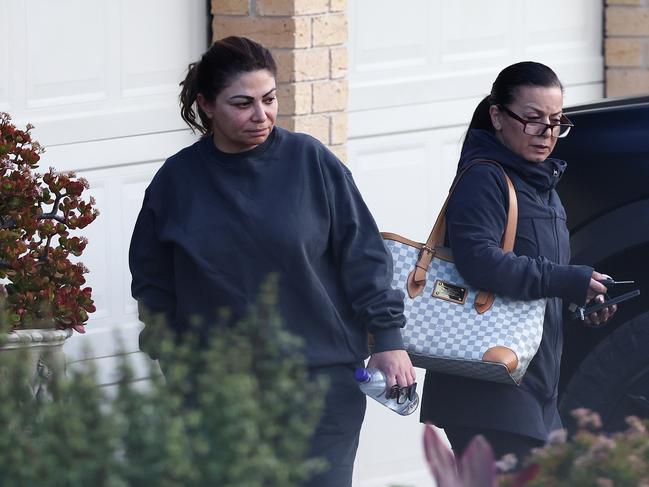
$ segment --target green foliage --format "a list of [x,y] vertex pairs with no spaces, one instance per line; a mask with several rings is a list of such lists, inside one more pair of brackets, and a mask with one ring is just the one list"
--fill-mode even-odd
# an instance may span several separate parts
[[160,358],[166,378],[153,374],[148,388],[135,387],[132,372],[126,360],[121,365],[117,394],[109,401],[95,384],[93,371],[75,372],[51,382],[49,401],[34,401],[28,386],[31,371],[26,370],[24,358],[0,359],[0,424],[5,428],[0,438],[0,478],[4,487],[35,485],[45,487],[63,486],[132,487],[144,486],[175,487],[217,485],[221,487],[299,486],[323,465],[322,460],[306,458],[309,440],[320,414],[325,387],[321,382],[309,380],[300,341],[283,329],[275,310],[274,281],[266,284],[257,305],[246,319],[232,327],[216,327],[208,345],[199,346],[197,338],[175,343],[161,324],[157,334],[161,341]]
[[501,471],[506,464],[513,465],[510,457],[494,463],[491,448],[481,437],[474,438],[461,457],[456,459],[431,426],[426,426],[424,441],[426,457],[438,487],[490,487],[494,486],[509,487],[649,487],[649,422],[635,417],[627,418],[628,427],[625,431],[614,433],[601,432],[601,420],[597,414],[585,409],[573,411],[579,430],[569,442],[564,431],[554,431],[545,447],[532,450],[530,456],[523,461],[524,469],[513,473],[502,473],[495,477],[496,467]]
[[602,432],[600,419],[597,414],[584,409],[579,409],[572,412],[578,421],[579,430],[568,443],[560,436],[543,448],[534,451],[526,463],[530,464],[535,463],[540,467],[540,474],[527,485],[531,487],[588,487],[592,486],[605,487],[627,487],[649,486],[649,435],[647,431],[649,423],[634,417],[627,418],[628,427],[625,431],[609,434]]
[[50,391],[55,399],[51,401],[39,401],[35,399],[29,386],[33,378],[31,369],[25,366],[29,361],[24,350],[16,353],[3,353],[0,357],[0,423],[3,429],[0,439],[0,478],[3,486],[10,487],[43,485],[48,486],[66,486],[109,485],[102,482],[111,468],[110,452],[114,451],[116,443],[112,433],[112,416],[102,413],[103,395],[96,387],[91,374],[73,373],[67,380],[50,382]]
[[87,182],[73,173],[57,173],[51,168],[44,175],[34,172],[43,149],[31,136],[32,125],[21,131],[11,123],[11,116],[0,111],[0,278],[10,281],[2,286],[7,297],[5,306],[13,328],[24,328],[27,322],[32,327],[74,328],[81,333],[90,313],[95,310],[90,287],[84,287],[86,268],[80,263],[71,262],[69,255],[80,256],[87,243],[86,238],[70,237],[70,230],[82,229],[94,221],[98,215],[93,198],[83,199],[82,194],[88,187]]

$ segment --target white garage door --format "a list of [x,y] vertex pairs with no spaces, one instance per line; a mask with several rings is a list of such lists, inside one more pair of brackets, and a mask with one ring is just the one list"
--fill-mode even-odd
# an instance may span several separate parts
[[36,127],[33,134],[46,148],[40,169],[52,166],[59,170],[75,170],[89,181],[101,214],[97,221],[82,232],[90,241],[82,260],[91,271],[87,276],[97,307],[83,338],[77,335],[65,345],[68,358],[79,361],[84,355],[83,347],[90,345],[103,383],[110,383],[116,343],[114,330],[122,331],[126,352],[136,352],[139,327],[134,300],[130,297],[130,278],[127,265],[128,242],[146,185],[163,160],[194,139],[180,119],[177,99],[179,82],[188,63],[196,59],[208,44],[208,22],[207,1],[197,0],[0,0],[0,29],[11,42],[0,43],[0,110],[10,112],[17,123],[32,122]]
[[[541,4],[526,0],[410,0],[404,3],[385,0],[355,0],[349,3],[350,39],[349,163],[359,187],[382,230],[395,232],[419,241],[425,240],[454,175],[463,135],[476,105],[490,90],[493,81],[500,69],[514,62],[528,60],[544,62],[555,70],[566,87],[565,104],[601,98],[603,90],[602,27],[602,0],[549,0]],[[379,406],[370,403],[360,446],[354,485],[359,487],[382,486],[394,483],[416,486],[431,485],[421,454],[421,427],[416,416],[401,418]],[[423,371],[418,370],[419,383],[423,382]]]

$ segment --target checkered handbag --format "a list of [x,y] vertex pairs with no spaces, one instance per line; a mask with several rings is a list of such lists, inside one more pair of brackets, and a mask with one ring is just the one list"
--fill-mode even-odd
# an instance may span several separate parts
[[468,284],[457,271],[450,249],[443,247],[445,232],[445,212],[451,194],[463,174],[474,165],[484,163],[495,164],[502,170],[507,182],[509,194],[509,205],[507,223],[502,242],[503,252],[512,251],[516,232],[517,212],[517,201],[513,184],[499,164],[494,161],[475,161],[457,176],[426,244],[418,243],[392,233],[382,233],[386,245],[392,254],[394,269],[393,287],[405,291],[405,314],[407,322],[402,332],[405,345],[413,365],[435,371],[502,383],[518,385],[539,346],[542,336],[546,299],[525,301],[515,300],[476,289]]

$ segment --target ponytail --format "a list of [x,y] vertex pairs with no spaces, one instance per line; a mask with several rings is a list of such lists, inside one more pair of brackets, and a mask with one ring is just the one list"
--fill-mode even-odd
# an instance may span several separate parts
[[477,106],[474,112],[470,123],[468,129],[480,129],[489,131],[493,134],[494,130],[491,120],[490,112],[491,102],[491,96],[487,94]]
[[494,134],[494,128],[492,123],[490,114],[491,100],[491,95],[486,95],[477,106],[474,112],[467,131],[465,134],[461,152],[464,152],[465,147],[473,129],[478,129],[485,130],[493,134]]
[[198,110],[201,123],[197,122],[196,117],[196,112],[193,107],[196,102],[199,91],[198,91],[196,79],[197,79],[198,63],[189,63],[187,75],[184,80],[180,83],[181,91],[179,98],[181,109],[181,117],[190,127],[193,131],[197,130],[204,134],[208,132],[209,122],[204,117],[202,109],[196,105]]

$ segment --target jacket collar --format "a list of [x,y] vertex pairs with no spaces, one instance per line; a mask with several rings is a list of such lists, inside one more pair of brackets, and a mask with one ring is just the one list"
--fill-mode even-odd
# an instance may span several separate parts
[[500,163],[508,173],[513,173],[517,175],[527,183],[539,190],[546,191],[555,188],[567,165],[564,161],[554,158],[549,158],[541,163],[533,163],[513,153],[507,148],[492,134],[486,130],[472,129],[467,134],[467,141],[463,149],[458,166],[458,172],[470,162],[477,159],[491,159]]

